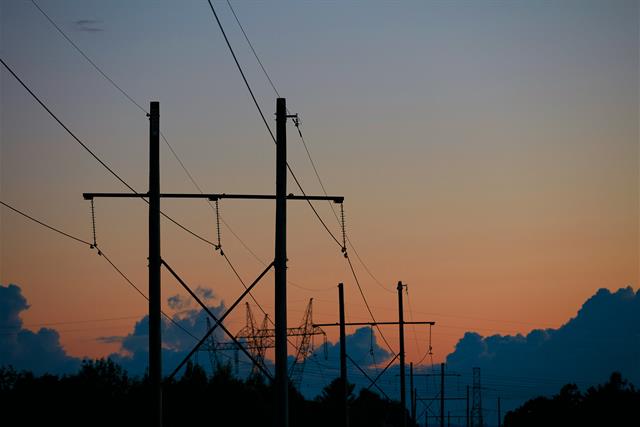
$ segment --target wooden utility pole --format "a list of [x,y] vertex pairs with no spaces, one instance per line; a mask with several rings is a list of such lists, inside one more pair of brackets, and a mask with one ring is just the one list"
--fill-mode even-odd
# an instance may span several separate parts
[[[436,323],[432,321],[415,321],[405,322],[403,318],[402,309],[402,295],[401,291],[404,286],[401,281],[398,284],[399,310],[399,322],[354,322],[346,323],[344,313],[344,304],[343,283],[338,284],[339,294],[339,323],[327,323],[313,324],[314,327],[325,327],[338,326],[340,329],[340,377],[346,385],[347,374],[346,361],[348,357],[346,351],[346,334],[345,330],[346,326],[364,326],[393,325],[399,325],[401,332],[399,341],[400,349],[399,355],[401,371],[400,375],[401,389],[401,400],[403,411],[403,426],[406,426],[407,419],[405,387],[404,350],[404,340],[403,325],[427,325],[432,326]],[[347,390],[345,385],[343,406],[347,416],[344,422],[348,423]],[[371,380],[369,387],[374,386],[378,378],[382,375],[395,359],[396,355],[383,370],[378,375],[375,379]],[[415,399],[413,399],[413,414],[412,416],[415,422]],[[413,379],[411,379],[411,387],[413,390]]]
[[469,395],[469,385],[467,385],[466,388],[466,427],[470,427],[470,414]]
[[402,291],[403,285],[400,280],[397,285],[398,299],[398,313],[399,319],[398,323],[399,329],[399,343],[400,347],[399,352],[400,374],[400,393],[401,405],[403,413],[402,418],[402,426],[406,427],[407,423],[406,416],[406,389],[405,366],[404,330],[403,307]]
[[343,283],[338,283],[339,298],[340,342],[340,377],[343,389],[342,406],[343,415],[342,413],[343,426],[348,427],[349,423],[348,406],[348,384],[346,364],[346,335],[344,301],[344,294]]
[[445,364],[441,362],[441,379],[440,402],[440,427],[444,427],[444,423],[445,391]]
[[414,381],[413,362],[410,362],[410,398],[411,420],[414,425],[416,422],[416,418],[415,396]]
[[[286,156],[286,119],[294,116],[286,114],[286,102],[284,98],[278,98],[276,104],[276,135],[277,139],[276,156],[276,195],[251,194],[201,193],[194,194],[160,193],[159,115],[159,102],[150,102],[150,140],[149,191],[145,193],[83,193],[83,197],[88,200],[101,197],[112,198],[137,198],[148,199],[149,212],[149,372],[151,387],[151,418],[154,427],[162,427],[162,411],[161,310],[160,271],[162,265],[169,266],[161,259],[160,242],[160,199],[165,198],[218,200],[225,199],[276,200],[275,255],[273,265],[275,269],[275,319],[276,373],[275,377],[276,397],[276,407],[275,422],[277,427],[288,427],[287,329],[286,304],[286,200],[327,200],[342,204],[344,198],[340,196],[319,196],[286,194],[287,165]],[[208,337],[218,325],[233,339],[233,335],[210,313],[216,323],[206,332]],[[269,266],[250,287],[254,286],[272,266]],[[189,357],[204,343],[202,339],[191,352]],[[234,305],[234,307],[249,291],[248,289]],[[182,285],[187,285],[179,279]]]
[[275,420],[275,427],[287,427],[289,423],[288,398],[287,349],[286,264],[286,183],[287,179],[286,140],[286,99],[278,98],[276,104],[276,198],[275,243],[275,360],[276,415]]
[[152,401],[152,418],[154,426],[162,427],[162,374],[161,351],[162,344],[161,335],[161,258],[160,235],[160,173],[159,150],[159,102],[151,102],[149,115],[150,129],[149,191],[148,246],[149,246],[148,271],[149,288],[148,292],[149,298],[149,375],[152,391],[151,397]]
[[497,411],[498,427],[501,427],[502,425],[501,406],[501,401],[499,396],[497,399]]

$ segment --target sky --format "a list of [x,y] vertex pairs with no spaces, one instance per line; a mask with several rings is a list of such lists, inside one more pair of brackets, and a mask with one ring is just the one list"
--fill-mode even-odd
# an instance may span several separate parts
[[[346,232],[377,283],[349,249],[357,275],[377,321],[397,321],[396,282],[408,283],[405,319],[437,321],[432,333],[433,361],[444,361],[465,333],[514,335],[564,325],[598,289],[638,288],[639,267],[638,188],[639,7],[636,1],[490,2],[235,2],[231,3],[290,112],[300,113],[304,137],[328,193],[345,196]],[[261,122],[206,2],[42,1],[38,4],[95,63],[140,104],[160,101],[161,130],[205,192],[272,193],[275,189],[275,147]],[[46,230],[3,208],[0,212],[0,283],[19,285],[31,308],[20,313],[25,328],[56,327],[64,350],[76,357],[102,357],[119,350],[121,343],[98,338],[128,335],[147,310],[146,302],[92,250]],[[0,1],[0,37],[1,57],[85,143],[139,191],[147,189],[148,119],[79,55],[30,1]],[[67,135],[3,68],[0,80],[0,199],[74,235],[91,240],[90,208],[82,192],[126,190]],[[288,288],[289,324],[299,323],[309,298],[314,297],[314,321],[337,322],[337,282],[344,282],[348,321],[371,320],[341,251],[303,202],[289,202],[288,276],[295,285]],[[103,199],[96,202],[97,242],[119,268],[146,293],[146,210],[140,201]],[[251,281],[264,268],[232,234],[236,233],[263,262],[273,256],[274,205],[270,202],[224,200],[220,210],[226,225],[221,229],[223,247],[245,281]],[[191,285],[210,289],[227,306],[244,290],[222,257],[206,245],[165,221],[162,225],[162,255]],[[225,2],[215,1],[216,10],[270,124],[276,98]],[[216,238],[215,214],[205,202],[163,200],[163,210],[210,240]],[[289,125],[289,162],[309,195],[323,193],[295,129]],[[168,192],[197,191],[165,145],[161,152],[162,190]],[[407,329],[407,361],[420,361],[427,351],[429,336],[427,328]],[[273,274],[256,288],[255,297],[270,314],[273,309]],[[318,210],[336,236],[341,232],[328,205],[318,204]],[[176,282],[163,273],[163,296],[181,294]],[[238,330],[245,324],[242,310],[229,317],[228,328]],[[386,327],[383,335],[397,349],[398,330]],[[333,343],[338,331],[327,330]],[[289,191],[298,192],[290,178]]]

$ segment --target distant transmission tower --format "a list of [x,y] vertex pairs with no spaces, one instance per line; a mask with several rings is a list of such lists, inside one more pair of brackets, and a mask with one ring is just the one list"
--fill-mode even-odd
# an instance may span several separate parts
[[472,398],[471,421],[471,427],[484,427],[484,424],[482,412],[481,382],[480,369],[478,366],[473,369],[473,379]]
[[[265,356],[267,349],[275,348],[275,329],[269,328],[269,318],[266,314],[262,322],[259,326],[252,312],[249,303],[246,303],[246,324],[235,336],[236,340],[243,345],[252,357],[254,362],[252,367],[251,374],[257,374],[261,371],[257,365],[265,366]],[[296,356],[288,372],[291,382],[298,387],[301,385],[305,361],[314,351],[313,337],[317,335],[323,335],[325,358],[327,357],[326,334],[322,328],[313,324],[312,298],[310,299],[300,326],[287,328],[287,337],[298,337]],[[236,343],[228,341],[222,342],[216,342],[211,334],[207,342],[200,347],[200,351],[208,351],[212,366],[218,366],[220,362],[218,356],[218,351],[234,351],[234,357],[236,374],[238,374],[238,347]],[[207,328],[211,327],[208,319]]]
[[313,320],[312,303],[313,299],[310,299],[301,324],[299,328],[300,332],[296,356],[289,370],[289,377],[292,383],[298,388],[299,388],[302,381],[306,358],[312,354],[313,350],[312,339],[314,335],[318,333],[321,329],[313,326]]

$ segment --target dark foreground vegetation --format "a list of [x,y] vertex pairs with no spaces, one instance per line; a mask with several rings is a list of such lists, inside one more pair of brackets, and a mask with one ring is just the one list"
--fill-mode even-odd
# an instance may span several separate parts
[[[146,377],[132,378],[119,366],[109,360],[84,361],[77,374],[63,376],[49,375],[36,376],[26,371],[19,372],[10,367],[0,368],[0,426],[15,426],[58,425],[71,426],[148,426],[148,381]],[[259,375],[243,381],[234,377],[230,366],[222,366],[212,375],[207,375],[200,366],[191,364],[179,380],[166,383],[164,388],[165,426],[210,425],[233,426],[272,426],[274,390]],[[550,398],[542,397],[531,399],[515,410],[507,413],[504,419],[504,427],[578,427],[640,427],[640,391],[614,372],[607,383],[581,392],[575,384],[564,385],[558,394]],[[339,426],[340,412],[340,384],[337,378],[326,387],[319,396],[312,400],[305,400],[293,386],[290,390],[291,427]],[[370,391],[362,390],[358,395],[350,394],[350,427],[400,426],[402,413],[399,403],[389,401]]]
[[[84,361],[78,373],[64,376],[47,375],[36,376],[28,372],[18,372],[11,368],[0,368],[0,425],[13,426],[59,425],[70,426],[148,426],[147,410],[148,378],[132,378],[119,366],[109,360]],[[166,384],[163,390],[165,426],[211,425],[228,426],[272,426],[274,390],[260,377],[256,376],[244,381],[234,377],[230,366],[220,368],[209,377],[199,365],[189,365],[181,379]],[[336,425],[340,411],[340,380],[334,380],[315,400],[305,400],[294,388],[290,388],[291,426],[307,427]],[[390,402],[364,389],[356,396],[350,396],[351,427],[400,426],[401,410],[398,402]]]
[[530,400],[517,409],[506,414],[504,422],[504,427],[561,427],[640,427],[640,391],[623,379],[619,373],[613,373],[607,383],[596,387],[590,387],[585,393],[581,392],[575,384],[568,384],[562,387],[559,393],[551,398],[539,397]]

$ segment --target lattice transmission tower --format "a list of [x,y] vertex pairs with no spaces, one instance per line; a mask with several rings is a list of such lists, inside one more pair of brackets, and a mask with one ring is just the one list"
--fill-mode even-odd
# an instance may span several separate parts
[[471,427],[484,427],[484,423],[482,409],[482,399],[481,392],[482,388],[481,383],[480,368],[476,366],[473,370],[473,377],[472,398],[471,421]]

